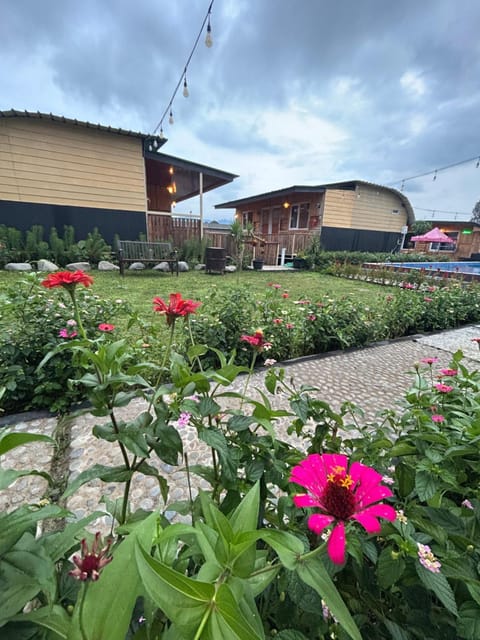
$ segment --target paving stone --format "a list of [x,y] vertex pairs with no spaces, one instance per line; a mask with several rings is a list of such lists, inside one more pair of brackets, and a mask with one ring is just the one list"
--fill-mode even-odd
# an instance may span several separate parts
[[[301,359],[285,363],[287,378],[293,377],[297,388],[304,384],[318,387],[315,396],[326,401],[337,411],[346,399],[356,404],[365,412],[364,421],[372,421],[382,410],[399,407],[403,394],[411,384],[414,365],[425,357],[438,357],[438,368],[447,367],[454,352],[461,349],[466,356],[464,363],[470,370],[480,367],[480,351],[472,338],[480,337],[480,324],[467,327],[430,335],[383,343],[365,348]],[[95,417],[87,414],[73,418],[69,459],[70,480],[94,464],[116,465],[122,463],[122,457],[117,447],[92,436],[92,427],[100,421]],[[94,510],[105,512],[105,505],[100,502],[103,494],[114,500],[122,497],[123,487],[114,483],[105,483],[97,479],[82,486],[66,503],[76,517],[81,517]],[[9,511],[24,502],[37,502],[48,488],[42,477],[22,477],[7,490],[0,492],[0,511]],[[3,468],[38,468],[48,471],[53,448],[40,442],[16,449],[1,459]],[[134,482],[131,497],[133,509],[165,509],[156,478],[139,474]],[[183,463],[177,468],[152,457],[151,463],[167,478],[170,486],[169,502],[188,499],[188,483]],[[211,450],[198,439],[194,427],[187,425],[181,435],[190,464],[210,464]],[[16,431],[42,433],[53,435],[56,424],[54,417],[20,422],[14,427]],[[147,407],[141,399],[136,399],[119,411],[119,419],[130,420]],[[278,437],[300,447],[304,446],[302,439],[287,434],[288,419],[283,419],[277,429]],[[263,386],[264,370],[257,371],[250,379],[248,394],[254,397]],[[105,515],[96,520],[89,529],[108,533],[111,527],[111,516]],[[287,407],[287,397],[279,393],[271,400],[275,408]],[[209,488],[205,480],[191,476],[194,494],[200,488]],[[231,388],[243,392],[245,382],[243,378],[236,380]],[[175,516],[178,522],[187,522],[188,518]],[[239,401],[229,399],[230,406],[234,406]]]

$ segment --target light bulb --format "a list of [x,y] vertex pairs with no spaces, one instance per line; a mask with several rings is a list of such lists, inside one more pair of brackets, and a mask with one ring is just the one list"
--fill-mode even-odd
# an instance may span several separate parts
[[153,149],[151,144],[149,144],[148,149],[151,153]]
[[174,119],[172,110],[170,110],[169,119],[169,124],[172,125],[174,124]]
[[153,144],[153,146],[156,150],[158,147],[158,143],[157,139],[154,139]]
[[184,79],[183,92],[183,96],[187,98],[188,96],[189,98],[189,92],[187,84],[186,78]]
[[207,27],[207,31],[205,41],[205,45],[209,48],[212,46],[213,42],[211,34],[211,31],[210,18],[209,18]]
[[160,129],[159,137],[163,140],[165,138],[162,126]]

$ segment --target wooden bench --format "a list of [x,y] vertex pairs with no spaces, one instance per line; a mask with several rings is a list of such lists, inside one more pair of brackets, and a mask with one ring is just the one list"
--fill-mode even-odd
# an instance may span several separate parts
[[132,241],[118,240],[117,255],[120,268],[120,275],[124,275],[125,269],[125,264],[131,264],[135,262],[150,263],[155,263],[166,262],[169,266],[170,272],[178,275],[179,271],[178,266],[178,253],[176,249],[172,249],[171,243],[167,242],[154,242]]

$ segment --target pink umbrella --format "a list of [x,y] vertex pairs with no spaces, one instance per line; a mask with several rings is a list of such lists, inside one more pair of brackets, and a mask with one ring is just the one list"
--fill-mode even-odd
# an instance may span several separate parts
[[422,242],[445,243],[454,244],[455,240],[451,238],[444,233],[437,227],[422,235],[414,236],[409,240],[415,242]]

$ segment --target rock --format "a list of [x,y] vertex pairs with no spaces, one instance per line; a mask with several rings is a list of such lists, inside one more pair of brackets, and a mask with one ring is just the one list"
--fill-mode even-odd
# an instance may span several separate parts
[[235,265],[227,265],[225,268],[225,272],[227,272],[232,273],[237,271],[235,270],[237,270]]
[[121,268],[120,267],[108,261],[101,260],[98,264],[98,270],[101,271],[113,271],[118,270]]
[[4,268],[5,270],[12,271],[32,271],[32,268],[31,264],[27,263],[7,263]]
[[57,265],[50,261],[45,259],[40,259],[37,264],[38,271],[47,272],[54,272],[58,270],[59,268]]
[[134,262],[129,266],[129,270],[141,270],[145,269],[145,264],[144,264],[140,262]]
[[84,271],[90,271],[91,267],[89,263],[87,262],[75,262],[66,265],[66,269],[70,271],[75,271],[79,270]]
[[189,271],[189,268],[187,263],[183,261],[179,261],[178,264],[178,271],[181,272],[185,272]]
[[194,270],[201,271],[199,270],[204,270],[206,269],[206,265],[202,263],[198,263],[200,264],[195,265]]
[[170,268],[169,263],[165,262],[160,262],[160,263],[154,266],[153,269],[156,270],[164,272],[170,272]]

